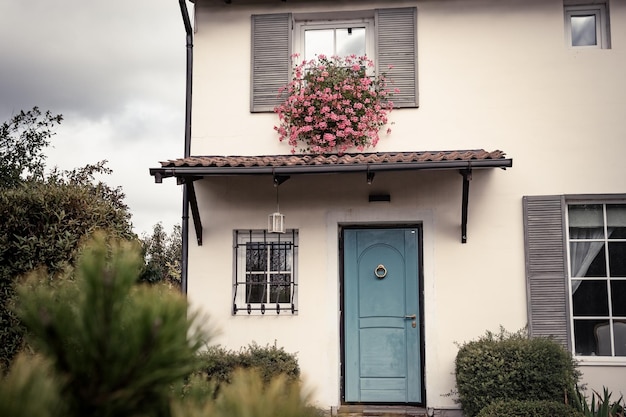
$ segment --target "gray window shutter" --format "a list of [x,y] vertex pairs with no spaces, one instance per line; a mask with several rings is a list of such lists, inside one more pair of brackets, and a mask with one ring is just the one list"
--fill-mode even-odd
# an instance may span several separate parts
[[570,346],[568,303],[567,274],[564,230],[564,201],[562,196],[525,196],[523,200],[524,232],[529,324],[530,335],[551,337],[566,347]]
[[[417,8],[406,8],[384,9],[376,10],[376,29],[377,51],[376,62],[378,74],[387,73],[389,79],[393,80],[392,88],[398,88],[400,92],[391,97],[395,107],[418,107],[417,58]],[[389,70],[390,64],[394,69]]]
[[279,89],[289,83],[292,43],[291,32],[291,14],[279,14],[252,15],[252,57],[251,61],[252,71],[251,112],[264,112],[273,111],[274,107],[283,101],[278,97]]

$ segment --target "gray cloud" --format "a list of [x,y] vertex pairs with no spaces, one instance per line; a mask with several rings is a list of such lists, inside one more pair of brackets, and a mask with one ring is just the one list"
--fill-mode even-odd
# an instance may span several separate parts
[[65,170],[106,159],[115,173],[104,181],[114,186],[122,186],[133,214],[133,222],[138,233],[149,231],[158,220],[168,227],[180,221],[180,188],[173,183],[156,185],[148,173],[148,167],[158,166],[158,161],[182,156],[184,120],[185,35],[178,3],[174,0],[1,0],[0,15],[3,21],[0,30],[0,121],[7,120],[16,112],[38,106],[43,110],[64,114],[65,119],[58,129],[48,153],[48,162]]

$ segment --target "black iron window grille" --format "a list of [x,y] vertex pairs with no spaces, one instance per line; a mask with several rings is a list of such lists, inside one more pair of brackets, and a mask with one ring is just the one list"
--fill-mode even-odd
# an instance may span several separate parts
[[233,314],[243,311],[248,313],[263,314],[270,312],[277,314],[286,311],[294,315],[297,311],[297,291],[296,272],[298,241],[298,230],[289,230],[284,234],[275,234],[262,230],[236,230],[234,238],[234,257],[235,261],[233,293]]

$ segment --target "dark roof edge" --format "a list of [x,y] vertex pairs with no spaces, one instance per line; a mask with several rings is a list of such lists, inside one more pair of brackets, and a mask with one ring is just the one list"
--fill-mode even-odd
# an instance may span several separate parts
[[203,166],[187,167],[172,167],[150,168],[150,175],[155,176],[155,181],[159,183],[161,178],[175,177],[179,178],[186,177],[255,175],[281,175],[314,174],[397,171],[416,170],[437,170],[497,168],[505,169],[512,167],[513,159],[503,158],[497,159],[462,160],[440,161],[406,162],[396,163],[367,163],[351,164],[276,166],[256,166],[244,167],[240,166],[208,167]]

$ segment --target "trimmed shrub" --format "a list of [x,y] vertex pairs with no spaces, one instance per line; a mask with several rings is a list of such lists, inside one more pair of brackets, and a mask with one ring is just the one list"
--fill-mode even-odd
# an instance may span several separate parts
[[461,346],[455,361],[456,382],[461,405],[465,414],[469,417],[476,416],[482,408],[499,400],[549,400],[564,403],[565,397],[575,398],[575,388],[579,375],[571,354],[554,341],[546,338],[529,338],[525,331],[510,333],[502,329],[498,335],[488,332],[478,340],[469,342]]
[[566,404],[554,401],[539,401],[533,400],[527,401],[512,400],[508,401],[498,401],[485,407],[478,413],[477,417],[569,417],[583,417],[583,414],[575,410]]
[[262,347],[253,343],[238,351],[231,351],[219,346],[213,346],[199,355],[202,362],[201,373],[216,384],[217,388],[224,383],[230,383],[234,372],[239,369],[254,369],[266,384],[276,377],[281,376],[290,382],[297,382],[301,373],[295,355],[285,352],[283,348],[279,348],[275,345]]
[[213,401],[208,401],[204,398],[187,398],[183,401],[174,401],[172,405],[172,417],[251,417],[324,417],[323,411],[308,404],[310,397],[310,393],[302,388],[300,384],[289,382],[284,374],[267,383],[255,370],[240,370],[233,372],[232,383],[224,385],[218,397]]

